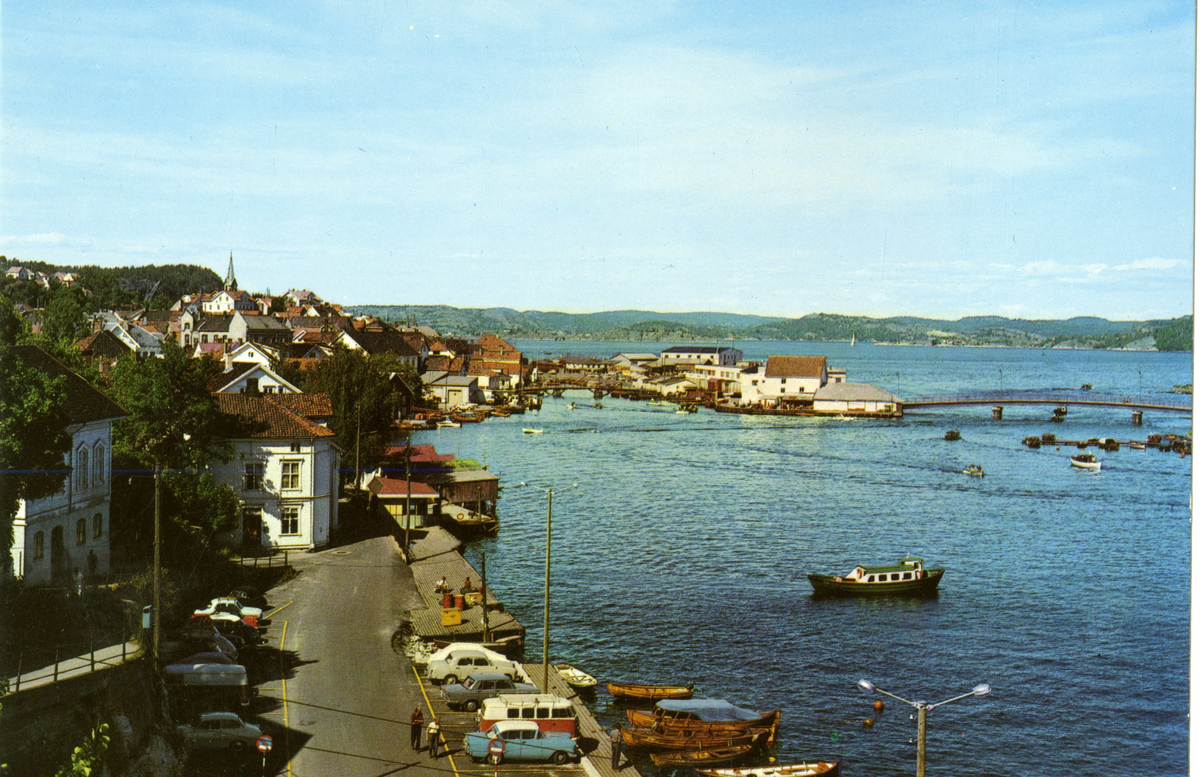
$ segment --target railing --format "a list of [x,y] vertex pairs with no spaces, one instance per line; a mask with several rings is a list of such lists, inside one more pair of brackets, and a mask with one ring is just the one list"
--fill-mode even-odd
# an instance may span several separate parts
[[1136,409],[1152,409],[1185,412],[1192,412],[1192,399],[1190,395],[1119,395],[1077,390],[1034,389],[1030,390],[997,390],[964,392],[914,397],[902,400],[905,410],[924,407],[977,404],[1032,404],[1083,405],[1121,407]]
[[29,662],[41,664],[37,657],[49,654],[49,648],[29,653],[18,653],[15,676],[9,679],[8,694],[19,693],[23,688],[39,687],[56,683],[61,680],[89,674],[98,670],[121,665],[142,655],[144,651],[140,643],[124,641],[117,645],[105,645],[99,648],[89,643],[86,652],[76,653],[84,643],[71,643],[56,645],[53,649],[53,664],[39,665],[34,669],[23,673],[21,668]]
[[277,553],[273,553],[266,555],[239,556],[236,560],[239,565],[244,566],[249,566],[255,568],[269,568],[279,566],[289,566],[289,558],[287,549]]

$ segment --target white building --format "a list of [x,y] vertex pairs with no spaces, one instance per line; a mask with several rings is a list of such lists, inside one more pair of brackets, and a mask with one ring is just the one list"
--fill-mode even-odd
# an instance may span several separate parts
[[894,395],[873,385],[869,384],[839,382],[827,384],[816,391],[813,406],[814,412],[841,414],[896,414],[898,400]]
[[17,346],[16,350],[19,358],[28,366],[63,378],[68,399],[68,430],[72,437],[72,448],[66,464],[70,471],[60,491],[50,497],[20,502],[13,523],[13,541],[10,560],[11,574],[33,585],[63,585],[104,577],[109,572],[111,539],[110,511],[111,489],[112,425],[115,420],[126,415],[122,409],[84,379],[35,346]]
[[753,368],[744,370],[741,379],[742,404],[756,404],[775,405],[786,402],[797,403],[810,403],[818,389],[830,381],[825,356],[773,356],[769,357],[764,368]]
[[214,478],[237,491],[242,502],[241,529],[237,536],[226,538],[234,544],[285,549],[309,549],[327,544],[338,523],[339,472],[342,450],[336,445],[334,432],[314,420],[313,399],[328,395],[217,393],[216,397],[221,410],[257,424],[259,429],[246,438],[233,440],[236,451],[233,461],[213,466]]
[[660,358],[662,366],[668,366],[678,364],[711,364],[725,366],[733,366],[742,360],[743,354],[739,349],[728,347],[700,346],[676,346],[662,351]]

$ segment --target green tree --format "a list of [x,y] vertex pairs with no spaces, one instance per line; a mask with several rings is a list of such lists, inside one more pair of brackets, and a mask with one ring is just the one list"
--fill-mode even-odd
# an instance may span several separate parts
[[321,361],[307,384],[308,390],[329,393],[335,415],[329,421],[329,428],[337,434],[337,443],[343,450],[342,471],[353,471],[356,461],[361,468],[371,467],[380,457],[390,438],[392,427],[404,397],[393,385],[391,376],[402,369],[402,361],[390,354],[367,356],[363,351],[337,346],[330,358]]
[[7,555],[13,542],[12,522],[21,500],[47,497],[58,492],[69,471],[64,463],[73,439],[67,429],[67,402],[64,379],[29,366],[23,357],[17,341],[28,331],[13,312],[12,302],[0,295],[0,549]]

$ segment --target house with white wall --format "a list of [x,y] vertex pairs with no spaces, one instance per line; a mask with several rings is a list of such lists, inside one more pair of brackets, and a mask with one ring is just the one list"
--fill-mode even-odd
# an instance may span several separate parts
[[111,530],[112,428],[114,421],[126,415],[124,410],[80,376],[36,346],[16,346],[16,354],[25,365],[63,379],[68,402],[66,412],[72,447],[65,463],[69,473],[61,489],[51,497],[20,501],[13,523],[13,543],[8,563],[11,576],[22,577],[29,585],[67,585],[103,579],[110,569]]
[[735,366],[743,357],[742,351],[731,347],[715,346],[675,346],[661,352],[660,357],[662,366],[670,366],[680,364],[711,364],[725,366]]
[[216,393],[220,410],[255,424],[258,429],[244,438],[232,440],[236,451],[233,461],[212,465],[215,480],[235,489],[241,500],[241,527],[227,541],[243,547],[266,547],[276,549],[310,549],[327,544],[338,525],[339,471],[342,451],[336,443],[334,433],[308,415],[300,399],[309,395],[283,394]]
[[764,404],[770,406],[786,403],[810,404],[817,390],[829,382],[829,373],[825,356],[783,356],[771,355],[764,367],[745,368],[741,375],[742,404]]

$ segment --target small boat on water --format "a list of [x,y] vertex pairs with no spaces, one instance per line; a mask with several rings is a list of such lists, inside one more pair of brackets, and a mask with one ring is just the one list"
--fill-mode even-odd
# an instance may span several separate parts
[[752,730],[768,732],[768,742],[774,742],[782,710],[760,712],[739,707],[727,701],[718,699],[665,699],[657,702],[653,710],[627,710],[627,718],[633,727],[648,728],[658,726],[660,730],[668,733],[676,729],[691,728],[718,733],[744,732]]
[[1086,453],[1082,453],[1070,457],[1071,465],[1077,468],[1087,470],[1100,470],[1102,467],[1102,462],[1095,458],[1094,454]]
[[694,751],[745,745],[753,745],[764,740],[767,736],[766,732],[753,730],[744,732],[713,733],[696,729],[687,729],[668,731],[640,728],[622,728],[621,733],[625,745],[631,749],[666,750],[685,750]]
[[963,471],[964,474],[974,477],[984,477],[985,475],[984,469],[979,464],[969,464]]
[[570,664],[564,663],[554,664],[556,670],[557,670],[567,684],[576,688],[594,688],[597,684],[597,679]]
[[808,577],[816,595],[853,596],[866,596],[895,594],[918,595],[933,595],[946,569],[942,568],[925,569],[922,558],[906,556],[895,565],[877,566],[858,565],[848,574],[841,576],[809,574]]
[[620,699],[633,699],[655,701],[662,699],[690,699],[694,693],[694,688],[692,684],[682,685],[652,685],[629,683],[609,682],[605,684],[613,697]]
[[455,421],[447,419],[444,419],[437,422],[436,427],[439,428],[460,428],[461,424]]
[[523,434],[541,434],[545,431],[541,428],[523,428]]
[[1134,450],[1146,450],[1146,444],[1141,442],[1134,441],[1130,443],[1130,448]]
[[651,753],[650,758],[655,765],[662,766],[706,766],[718,764],[731,764],[745,757],[755,748],[756,742],[748,744],[693,750],[670,751],[662,753]]
[[670,403],[660,400],[650,400],[646,403],[651,406],[666,406],[670,404]]
[[961,435],[958,429],[951,429],[945,433],[944,438],[947,441],[956,441],[961,439]]
[[819,761],[757,767],[737,768],[697,769],[695,773],[697,777],[838,777],[840,773],[840,761],[828,762]]

